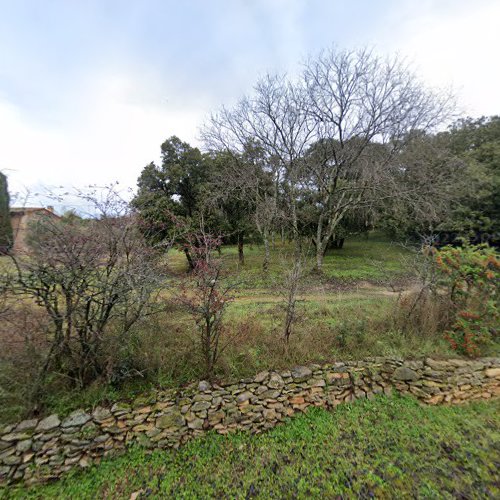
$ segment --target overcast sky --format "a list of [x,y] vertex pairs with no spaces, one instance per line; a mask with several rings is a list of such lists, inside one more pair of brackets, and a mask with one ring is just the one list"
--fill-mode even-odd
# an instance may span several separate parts
[[463,112],[472,116],[500,114],[498,50],[500,46],[500,1],[494,0],[174,0],[0,0],[0,169],[8,175],[12,192],[28,189],[35,193],[43,186],[80,186],[118,181],[125,187],[134,187],[142,167],[159,157],[160,144],[173,134],[197,146],[198,128],[210,111],[233,102],[251,89],[257,78],[269,71],[296,71],[302,59],[334,44],[342,48],[373,47],[380,53],[408,56],[428,85],[454,86]]

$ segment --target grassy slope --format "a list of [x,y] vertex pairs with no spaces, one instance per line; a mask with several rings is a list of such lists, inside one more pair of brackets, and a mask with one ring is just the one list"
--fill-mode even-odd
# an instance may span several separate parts
[[340,495],[344,498],[405,498],[409,497],[438,498],[499,498],[498,468],[500,464],[500,403],[496,401],[460,407],[421,407],[413,399],[380,397],[371,401],[362,401],[338,407],[334,413],[314,409],[261,436],[238,434],[226,437],[211,435],[191,442],[179,451],[156,451],[149,455],[138,448],[119,458],[109,460],[87,472],[78,472],[54,484],[29,489],[5,490],[3,495],[13,498],[129,498],[132,493],[140,490],[150,498],[330,498]]

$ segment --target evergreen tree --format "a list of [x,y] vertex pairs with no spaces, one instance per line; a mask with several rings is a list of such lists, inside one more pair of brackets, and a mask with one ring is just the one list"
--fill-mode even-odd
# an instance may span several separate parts
[[13,232],[11,222],[9,206],[9,198],[7,178],[4,174],[0,172],[0,253],[6,253],[12,245],[13,241]]
[[460,120],[452,127],[451,131],[443,134],[448,141],[451,151],[464,161],[468,167],[467,183],[469,187],[461,196],[445,226],[465,235],[470,237],[473,242],[477,243],[481,241],[500,245],[500,115],[476,119],[468,118]]

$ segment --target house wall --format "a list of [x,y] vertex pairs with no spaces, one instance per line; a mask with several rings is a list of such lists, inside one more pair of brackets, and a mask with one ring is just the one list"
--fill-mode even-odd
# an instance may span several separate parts
[[15,213],[11,215],[11,221],[13,232],[14,243],[12,249],[13,253],[23,253],[27,250],[25,239],[27,227],[27,217],[22,213]]
[[13,231],[14,243],[12,249],[15,254],[27,253],[29,250],[26,242],[30,224],[34,223],[42,217],[49,217],[60,218],[49,210],[43,208],[37,209],[29,209],[29,208],[24,211],[15,211],[11,212],[11,220]]

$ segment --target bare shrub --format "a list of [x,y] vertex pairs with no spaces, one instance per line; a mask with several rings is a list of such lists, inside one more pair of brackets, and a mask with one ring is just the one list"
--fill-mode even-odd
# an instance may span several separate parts
[[435,336],[442,333],[451,323],[453,316],[453,305],[446,294],[440,293],[438,269],[434,260],[435,248],[431,239],[424,239],[419,249],[412,249],[411,256],[406,259],[406,267],[413,269],[417,281],[414,287],[409,290],[400,290],[398,298],[392,317],[395,329],[404,333],[415,333],[421,335]]
[[48,319],[45,311],[26,300],[13,304],[11,300],[8,309],[4,310],[0,323],[0,344],[2,348],[0,352],[0,421],[12,420],[23,417],[32,412],[36,413],[39,409],[39,403],[36,398],[34,391],[39,371],[43,364],[43,354],[49,346],[48,337]]
[[305,275],[307,270],[308,254],[308,250],[302,246],[296,246],[292,265],[290,268],[286,258],[284,261],[282,282],[278,284],[279,293],[282,297],[281,306],[285,314],[283,328],[283,338],[287,346],[297,320],[297,306],[299,302],[299,296]]
[[6,292],[20,299],[31,299],[46,312],[49,323],[48,347],[43,352],[44,360],[37,377],[37,387],[41,387],[49,373],[57,373],[65,377],[75,386],[83,388],[99,377],[110,378],[115,369],[103,346],[113,333],[115,352],[130,342],[129,334],[133,325],[143,316],[155,312],[153,296],[158,292],[160,283],[155,252],[147,245],[138,229],[134,215],[128,211],[126,203],[111,189],[102,196],[85,195],[85,201],[93,206],[94,217],[86,219],[76,217],[68,219],[41,218],[30,227],[29,241],[30,255],[11,255],[15,270],[3,276],[2,287]]
[[203,370],[200,366],[198,353],[193,348],[198,338],[198,332],[191,326],[192,320],[186,313],[183,305],[170,302],[161,313],[143,318],[133,326],[133,341],[129,349],[130,362],[137,372],[140,372],[145,382],[151,382],[161,385],[167,385],[184,383],[202,376]]
[[194,233],[186,240],[191,242],[189,249],[189,253],[194,256],[192,269],[184,281],[178,300],[185,308],[194,320],[197,326],[199,334],[198,343],[204,366],[204,377],[213,378],[215,368],[221,353],[231,340],[226,337],[225,344],[221,342],[225,328],[222,321],[228,305],[233,299],[233,292],[235,288],[235,283],[225,280],[222,268],[222,262],[220,258],[216,258],[214,254],[221,245],[221,238],[207,234],[202,230],[198,233]]
[[303,265],[301,260],[296,260],[292,268],[285,274],[284,283],[284,288],[283,292],[284,296],[283,307],[285,311],[285,317],[283,331],[283,338],[288,345],[293,329],[293,327],[296,321],[296,308],[298,300],[299,287],[303,276]]
[[449,326],[452,315],[452,306],[448,297],[433,292],[425,288],[422,288],[401,293],[398,299],[393,317],[396,329],[405,333],[417,333],[421,335],[435,336],[441,333]]

